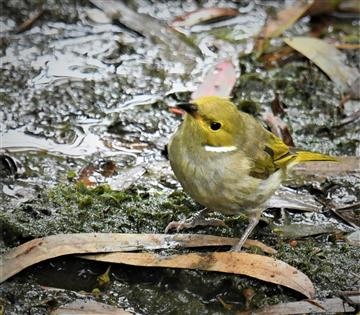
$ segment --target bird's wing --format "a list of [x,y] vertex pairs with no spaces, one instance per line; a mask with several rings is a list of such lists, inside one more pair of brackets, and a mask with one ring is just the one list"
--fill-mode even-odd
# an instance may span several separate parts
[[269,151],[275,165],[280,168],[285,168],[288,164],[291,161],[296,157],[293,151],[278,137],[272,133],[267,131],[268,135],[268,140],[266,146],[267,150]]
[[295,158],[295,155],[291,152],[289,147],[279,138],[270,132],[264,130],[265,132],[262,136],[262,141],[258,141],[258,147],[249,154],[251,158],[252,162],[252,167],[250,171],[250,175],[257,178],[264,179],[268,178],[272,173],[281,168],[285,168],[289,162]]
[[250,175],[256,178],[262,179],[266,179],[277,170],[286,168],[288,163],[295,158],[295,156],[287,145],[278,137],[264,128],[262,124],[256,119],[248,114],[239,111],[240,120],[247,123],[242,124],[244,125],[239,124],[237,143],[239,143],[239,148],[243,153],[244,156],[249,158],[251,164]]

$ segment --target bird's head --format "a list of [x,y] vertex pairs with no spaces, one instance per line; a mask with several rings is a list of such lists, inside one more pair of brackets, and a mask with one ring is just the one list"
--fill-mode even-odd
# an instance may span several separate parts
[[242,128],[242,120],[236,107],[232,102],[225,98],[214,96],[204,96],[186,103],[180,103],[177,106],[185,111],[186,115],[184,123],[184,127],[187,134],[197,139],[204,145],[216,148],[217,147],[221,147],[223,148],[236,146],[236,136]]

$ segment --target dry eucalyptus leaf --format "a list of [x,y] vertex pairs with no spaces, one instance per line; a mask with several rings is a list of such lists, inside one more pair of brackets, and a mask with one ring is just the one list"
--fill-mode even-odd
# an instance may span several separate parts
[[[234,246],[240,239],[208,235],[184,234],[132,234],[110,233],[79,233],[77,234],[62,234],[49,236],[32,240],[21,245],[0,256],[0,283],[26,268],[39,262],[64,255],[92,253],[119,252],[124,252],[142,250],[147,250],[177,248],[184,248],[214,246]],[[243,247],[256,246],[261,245],[261,249],[265,252],[272,254],[277,253],[273,249],[266,246],[258,241],[248,240]]]
[[239,252],[215,252],[213,253],[194,253],[178,255],[165,256],[149,253],[114,253],[94,255],[84,255],[80,257],[84,258],[99,261],[147,267],[158,267],[188,269],[211,271],[245,275],[276,284],[282,285],[297,291],[309,298],[313,297],[315,293],[314,286],[308,277],[300,271],[280,260],[270,257],[259,255]]

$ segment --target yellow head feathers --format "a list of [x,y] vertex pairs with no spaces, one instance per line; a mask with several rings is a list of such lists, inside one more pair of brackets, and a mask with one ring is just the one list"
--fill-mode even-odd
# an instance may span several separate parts
[[214,96],[206,96],[193,100],[187,105],[179,106],[182,108],[189,114],[185,119],[185,123],[187,127],[194,135],[192,136],[201,137],[201,144],[217,147],[230,146],[234,146],[236,142],[236,136],[240,131],[241,123],[241,119],[239,116],[239,112],[235,105],[226,98],[222,98]]

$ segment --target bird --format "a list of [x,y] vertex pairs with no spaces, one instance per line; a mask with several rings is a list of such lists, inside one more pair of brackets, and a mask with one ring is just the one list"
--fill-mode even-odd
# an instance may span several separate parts
[[185,112],[183,120],[175,133],[171,136],[168,146],[168,156],[172,170],[186,193],[205,208],[186,220],[169,222],[165,230],[165,234],[175,228],[178,233],[181,229],[194,227],[200,225],[225,225],[222,220],[207,218],[208,211],[217,211],[226,215],[235,215],[244,214],[248,217],[249,223],[237,244],[233,246],[231,250],[237,252],[241,251],[243,245],[258,223],[263,211],[267,209],[267,202],[286,178],[289,170],[298,163],[309,161],[338,161],[335,157],[319,153],[301,150],[287,145],[278,137],[267,129],[254,117],[244,112],[240,111],[230,99],[216,96],[203,96],[193,100],[176,105]]

